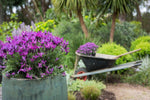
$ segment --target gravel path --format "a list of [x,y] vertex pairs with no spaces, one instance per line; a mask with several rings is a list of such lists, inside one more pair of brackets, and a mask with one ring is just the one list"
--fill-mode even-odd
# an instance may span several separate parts
[[108,84],[106,90],[114,93],[116,97],[117,100],[150,100],[150,89],[148,88],[137,85],[135,86],[123,83],[118,83],[120,84]]

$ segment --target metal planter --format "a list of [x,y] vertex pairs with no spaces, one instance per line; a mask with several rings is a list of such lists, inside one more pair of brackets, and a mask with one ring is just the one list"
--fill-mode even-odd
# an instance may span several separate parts
[[47,79],[39,80],[19,79],[12,78],[10,79],[6,77],[3,74],[2,87],[2,100],[67,100],[68,96],[67,95],[67,90],[66,77],[64,77],[61,75],[56,76],[52,78],[51,77],[45,78]]

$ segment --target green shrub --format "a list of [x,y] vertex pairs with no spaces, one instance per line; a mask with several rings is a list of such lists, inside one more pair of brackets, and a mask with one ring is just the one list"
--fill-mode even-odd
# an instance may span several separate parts
[[148,86],[150,87],[150,57],[148,56],[142,59],[142,64],[140,68],[139,66],[139,71],[133,75],[132,76],[128,76],[125,78],[125,82],[132,83],[132,84],[136,84]]
[[95,85],[91,85],[91,86],[84,87],[81,91],[82,94],[85,99],[86,100],[97,100],[101,93],[101,89],[100,91]]
[[130,50],[134,50],[136,46],[142,42],[149,42],[150,44],[150,36],[143,36],[136,39],[136,40],[131,43],[131,45]]
[[12,36],[12,32],[13,30],[18,28],[21,23],[22,22],[11,21],[9,22],[3,22],[0,26],[0,40],[4,41],[6,38],[6,36]]
[[72,92],[77,91],[79,91],[83,88],[89,86],[94,86],[92,85],[96,86],[99,90],[105,89],[107,87],[101,82],[97,82],[93,80],[88,81],[78,80],[75,80],[71,81],[68,85],[68,91]]
[[70,92],[68,92],[68,100],[76,100],[76,96],[72,93]]
[[[131,41],[135,40],[137,37],[147,34],[141,29],[143,28],[139,28],[140,25],[139,24],[135,24],[135,22],[125,22],[123,23],[116,23],[114,35],[114,42],[123,46],[127,49],[129,50],[131,43]],[[111,27],[111,23],[106,24],[108,25],[103,25],[102,27],[94,25],[89,26],[89,32],[96,35],[97,36],[101,36],[101,42],[104,43],[109,42],[110,31]]]
[[56,26],[55,23],[55,21],[53,20],[48,20],[45,22],[41,22],[35,23],[36,28],[35,31],[40,31],[44,32],[47,31],[52,32]]
[[[114,43],[105,43],[107,44],[103,44],[101,48],[100,46],[97,50],[97,53],[105,54],[112,55],[118,55],[123,54],[127,52],[127,50],[123,47]],[[117,65],[120,64],[129,62],[133,60],[131,55],[128,54],[128,55],[123,56],[117,59],[115,64]]]
[[141,50],[137,52],[134,53],[134,56],[138,58],[143,57],[147,55],[150,55],[150,42],[140,42],[140,43],[136,45],[135,49],[140,49],[141,47]]
[[57,26],[54,31],[53,33],[59,35],[63,36],[63,37],[68,35],[75,34],[74,36],[79,33],[83,34],[82,33],[82,31],[79,21],[75,22],[71,22],[63,20],[57,25]]

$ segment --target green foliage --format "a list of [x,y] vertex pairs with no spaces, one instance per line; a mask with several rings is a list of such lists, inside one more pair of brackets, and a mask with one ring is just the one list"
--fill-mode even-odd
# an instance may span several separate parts
[[61,23],[59,22],[63,20],[68,20],[69,18],[65,13],[61,13],[61,15],[57,15],[54,10],[54,8],[50,8],[46,11],[45,18],[46,16],[45,20],[49,20],[49,19],[51,20],[55,20],[55,24]]
[[96,3],[97,3],[97,0],[96,1],[90,0],[80,0],[82,1],[78,0],[52,0],[52,2],[57,13],[60,13],[64,11],[66,13],[76,12],[74,13],[78,12],[83,10],[81,9],[88,8],[94,8]]
[[131,76],[129,76],[125,78],[125,82],[132,83],[132,84],[136,84],[148,86],[150,87],[150,59],[148,55],[147,57],[146,57],[142,59],[142,63],[141,67],[140,67],[138,72]]
[[141,50],[137,52],[134,53],[135,57],[140,58],[138,57],[143,57],[147,55],[150,55],[150,43],[148,42],[141,42],[137,45],[136,45],[135,49],[140,49],[141,47]]
[[68,92],[68,100],[76,100],[76,96],[72,93],[70,92]]
[[[114,42],[123,46],[127,49],[129,50],[131,43],[131,41],[135,40],[138,37],[146,34],[147,33],[143,32],[142,28],[139,28],[140,25],[139,24],[135,25],[137,24],[132,24],[137,22],[125,22],[123,23],[116,23],[116,25],[114,35]],[[98,37],[100,36],[101,37],[101,41],[102,43],[109,42],[109,38],[111,26],[111,23],[108,23],[106,26],[106,24],[100,27],[95,25],[93,25],[89,26],[89,32],[96,35]]]
[[88,42],[94,42],[94,43],[100,40],[96,38],[92,39],[91,38],[85,39],[84,34],[82,32],[82,28],[81,30],[80,24],[77,20],[77,22],[75,22],[61,21],[57,26],[54,31],[53,34],[59,35],[60,36],[65,38],[63,39],[67,39],[65,40],[69,41],[69,45],[70,51],[68,54],[64,59],[64,64],[68,66],[69,68],[73,68],[75,60],[76,55],[75,54],[76,50],[81,46],[79,45],[82,45]]
[[73,68],[75,60],[76,55],[75,54],[76,50],[78,49],[80,45],[82,45],[88,41],[89,40],[85,39],[83,34],[71,34],[65,37],[64,38],[69,41],[69,47],[70,51],[66,57],[64,59],[64,64],[68,66],[69,68]]
[[65,34],[65,37],[68,35],[76,34],[75,35],[79,33],[82,34],[82,30],[79,22],[77,19],[77,22],[71,22],[63,20],[57,25],[57,26],[54,31],[53,33],[59,35],[64,36]]
[[143,36],[136,39],[136,40],[131,43],[131,45],[130,50],[134,50],[138,44],[140,44],[142,42],[149,42],[150,44],[150,36]]
[[[123,47],[114,43],[105,43],[107,44],[103,44],[101,48],[100,46],[97,50],[97,53],[105,54],[112,55],[118,55],[123,54],[127,52],[127,50]],[[116,61],[116,65],[129,62],[133,60],[131,56],[132,55],[126,55],[124,56],[123,56],[117,59]]]
[[130,0],[100,0],[99,3],[100,4],[103,6],[100,6],[102,12],[105,12],[109,10],[109,11],[113,13],[119,14],[122,13],[120,14],[125,13],[130,13],[131,12],[131,8],[134,6],[132,5],[134,1]]
[[60,22],[55,29],[54,28],[53,34],[58,35],[69,41],[69,45],[70,51],[66,57],[64,59],[64,63],[66,66],[67,64],[69,68],[73,68],[75,60],[75,55],[76,57],[75,53],[76,51],[80,46],[81,45],[82,45],[88,42],[92,42],[96,44],[99,43],[100,43],[100,37],[95,37],[94,34],[91,34],[88,39],[85,39],[84,34],[83,35],[82,30],[80,24],[78,20],[73,20],[73,22],[64,21],[64,20]]
[[0,87],[2,87],[2,84],[0,84]]
[[69,92],[80,91],[81,87],[82,89],[84,85],[84,81],[82,80],[70,80],[70,82],[68,84],[68,90]]
[[79,91],[83,88],[89,86],[94,86],[92,85],[96,86],[99,90],[105,89],[107,87],[101,82],[97,82],[93,80],[88,81],[78,80],[75,80],[71,81],[68,85],[68,91],[74,92],[75,91]]
[[9,22],[3,22],[0,26],[0,40],[4,41],[6,38],[6,36],[12,36],[12,34],[11,34],[15,27],[15,29],[17,29],[21,23],[20,21],[19,23],[15,21],[11,21]]
[[40,31],[44,32],[46,31],[49,32],[47,31],[52,32],[53,31],[55,27],[56,27],[55,22],[54,20],[48,20],[45,22],[41,22],[35,23],[36,28],[35,31]]
[[91,85],[91,86],[84,87],[81,91],[81,92],[83,96],[86,100],[97,100],[101,93],[101,92],[95,85]]
[[139,32],[140,34],[142,27],[142,26],[141,22],[135,21],[131,21],[130,24],[134,26],[134,30],[132,31],[134,31],[137,36]]

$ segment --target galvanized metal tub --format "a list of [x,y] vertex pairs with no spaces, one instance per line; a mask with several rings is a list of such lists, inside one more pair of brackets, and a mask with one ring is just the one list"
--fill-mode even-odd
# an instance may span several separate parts
[[67,90],[66,77],[64,77],[60,75],[53,77],[54,78],[49,77],[45,79],[41,80],[36,80],[22,79],[18,79],[12,78],[10,79],[6,77],[3,74],[2,87],[2,100],[67,100],[68,96],[67,95]]

